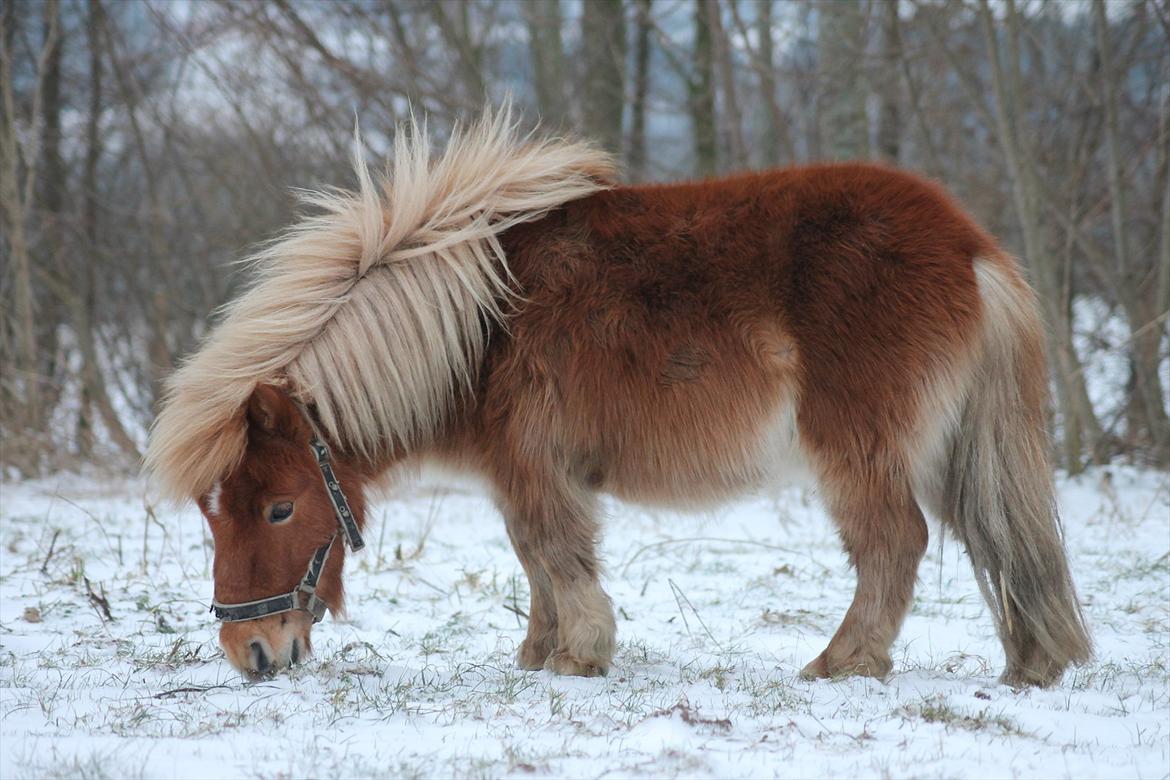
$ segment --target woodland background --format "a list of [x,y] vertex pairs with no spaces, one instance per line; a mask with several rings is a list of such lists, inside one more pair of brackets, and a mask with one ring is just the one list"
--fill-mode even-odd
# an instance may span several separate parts
[[[1170,430],[1165,383],[1170,287],[1170,9],[1158,0],[788,0],[466,0],[268,0],[0,0],[0,464],[8,475],[32,475],[93,461],[134,468],[163,378],[207,330],[213,311],[248,281],[236,261],[295,216],[295,188],[353,184],[348,149],[359,117],[371,160],[387,152],[394,127],[414,108],[440,144],[454,122],[512,95],[526,125],[594,137],[620,157],[626,181],[665,181],[825,159],[876,159],[917,170],[942,182],[1027,265],[1049,321],[1057,458],[1070,472],[1116,457],[1165,466],[1170,460]],[[1095,392],[1090,378],[1099,375],[1116,385],[1111,392]]]

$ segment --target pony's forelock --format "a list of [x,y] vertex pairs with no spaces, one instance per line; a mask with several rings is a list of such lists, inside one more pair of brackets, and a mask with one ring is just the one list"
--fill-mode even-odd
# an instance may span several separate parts
[[498,237],[504,230],[606,187],[615,173],[608,155],[584,143],[521,137],[507,107],[453,133],[444,154],[433,158],[424,129],[413,118],[396,134],[393,160],[375,181],[364,161],[360,138],[355,136],[354,161],[359,190],[324,189],[300,194],[303,202],[317,209],[250,258],[257,279],[248,291],[225,307],[222,322],[194,355],[168,380],[144,464],[169,498],[182,499],[200,495],[238,464],[248,442],[244,406],[259,383],[282,382],[299,400],[313,405],[328,436],[345,450],[372,460],[431,436],[448,417],[460,386],[470,387],[482,359],[487,323],[501,318],[501,304],[510,294],[510,273]]

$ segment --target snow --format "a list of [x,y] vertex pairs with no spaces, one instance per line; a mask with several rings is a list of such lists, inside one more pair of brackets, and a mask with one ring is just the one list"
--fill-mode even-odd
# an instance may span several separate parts
[[[607,501],[606,586],[617,609],[620,645],[608,678],[581,679],[518,671],[511,662],[524,627],[511,608],[527,609],[527,587],[494,508],[473,490],[419,485],[377,505],[367,531],[368,549],[348,561],[349,620],[327,620],[314,630],[315,657],[289,673],[248,685],[223,660],[209,616],[211,543],[196,509],[153,507],[139,482],[69,476],[0,486],[0,777],[63,777],[650,776],[1167,777],[1170,773],[1170,476],[1116,465],[1058,481],[1074,572],[1097,643],[1097,658],[1050,690],[1013,690],[996,683],[1003,655],[959,544],[936,533],[920,573],[916,604],[894,648],[895,671],[888,680],[801,681],[798,670],[824,647],[851,600],[854,581],[829,522],[812,494],[794,488],[699,515],[654,512]],[[109,620],[87,595],[108,598]]]

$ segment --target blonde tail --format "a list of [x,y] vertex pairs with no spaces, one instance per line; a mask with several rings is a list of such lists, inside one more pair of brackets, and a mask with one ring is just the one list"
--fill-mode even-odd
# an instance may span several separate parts
[[1058,681],[1068,664],[1088,661],[1092,647],[1070,574],[1055,503],[1045,419],[1047,376],[1042,329],[1034,296],[1008,257],[976,260],[976,273],[984,306],[982,353],[953,445],[944,488],[945,513],[967,548],[981,589],[993,615],[1008,658],[1003,681],[1013,685],[1048,685]]

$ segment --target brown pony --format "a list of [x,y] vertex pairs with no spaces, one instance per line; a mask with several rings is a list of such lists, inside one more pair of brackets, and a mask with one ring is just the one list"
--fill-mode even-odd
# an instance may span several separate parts
[[[1087,661],[1091,649],[1067,565],[1054,503],[1045,429],[1046,368],[1036,303],[1015,262],[938,187],[909,174],[869,164],[818,165],[674,185],[617,187],[608,157],[585,144],[517,138],[505,111],[454,135],[445,153],[434,159],[417,127],[399,133],[392,165],[377,188],[358,157],[359,190],[310,195],[317,211],[258,254],[256,284],[231,305],[215,332],[172,378],[146,461],[172,496],[198,499],[215,537],[215,599],[225,606],[289,593],[324,549],[313,598],[341,610],[343,547],[333,544],[342,504],[332,500],[309,442],[323,439],[338,483],[360,525],[366,485],[407,464],[433,460],[480,475],[489,482],[532,591],[528,633],[517,654],[520,667],[573,675],[606,674],[616,646],[613,609],[599,581],[597,494],[688,507],[729,499],[800,470],[813,475],[858,576],[854,601],[826,649],[803,669],[804,677],[885,676],[927,542],[927,511],[965,543],[1006,652],[1005,683],[1053,684],[1069,664]],[[275,614],[225,623],[220,636],[229,661],[246,673],[263,673],[295,662],[309,652],[310,608],[302,601]]]

